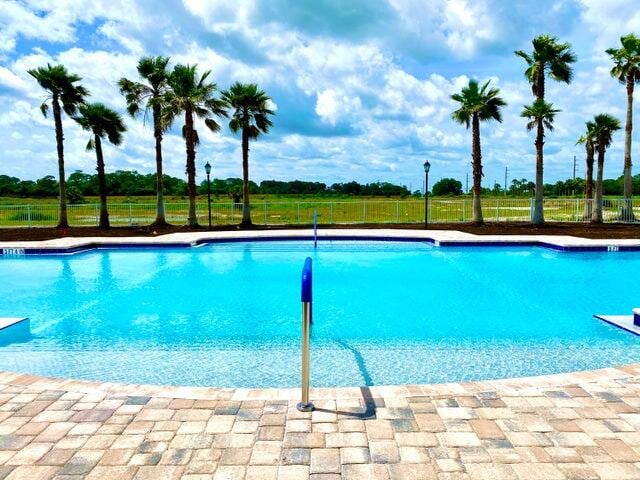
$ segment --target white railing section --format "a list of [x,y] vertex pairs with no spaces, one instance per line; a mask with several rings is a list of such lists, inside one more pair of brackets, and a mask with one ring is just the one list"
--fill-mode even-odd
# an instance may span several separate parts
[[[423,200],[376,200],[276,202],[256,202],[251,204],[252,223],[266,225],[313,224],[315,218],[318,225],[335,224],[365,224],[424,223],[425,207]],[[48,204],[38,203],[18,205],[0,205],[0,227],[35,227],[56,225],[58,220],[58,207],[55,203]],[[484,197],[481,202],[484,221],[490,222],[530,222],[533,209],[533,198]],[[576,198],[544,199],[544,217],[547,222],[589,222],[596,211],[595,201]],[[429,223],[460,223],[473,221],[472,198],[436,198],[429,198]],[[155,220],[155,203],[133,203],[114,202],[108,204],[110,223],[114,226],[125,226],[148,225]],[[640,222],[640,200],[628,202],[622,199],[604,199],[602,207],[603,222],[618,222],[629,223]],[[68,205],[68,221],[71,226],[97,226],[99,218],[99,203]],[[211,203],[212,224],[218,226],[239,224],[242,218],[242,204],[226,203]],[[180,225],[187,222],[188,202],[169,202],[164,205],[168,223]],[[207,202],[197,202],[197,215],[200,225],[208,224]]]

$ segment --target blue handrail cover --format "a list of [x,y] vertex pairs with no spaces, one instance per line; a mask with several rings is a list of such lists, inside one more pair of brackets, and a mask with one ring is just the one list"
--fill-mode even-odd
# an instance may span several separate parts
[[301,302],[312,302],[312,261],[311,257],[307,257],[302,271],[301,286]]

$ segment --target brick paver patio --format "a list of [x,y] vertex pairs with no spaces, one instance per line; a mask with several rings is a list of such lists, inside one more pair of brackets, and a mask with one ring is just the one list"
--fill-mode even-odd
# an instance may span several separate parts
[[186,479],[316,479],[544,479],[640,479],[640,364],[620,368],[534,378],[460,384],[313,390],[312,397],[317,408],[312,414],[296,411],[297,390],[261,390],[139,386],[80,382],[6,373],[0,373],[0,479],[134,479],[139,480]]

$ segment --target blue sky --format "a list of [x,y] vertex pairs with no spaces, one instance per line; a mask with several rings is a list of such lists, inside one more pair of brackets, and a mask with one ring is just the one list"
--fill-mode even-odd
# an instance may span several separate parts
[[[435,179],[451,176],[463,181],[470,170],[470,133],[449,117],[455,106],[449,97],[471,78],[492,79],[508,102],[503,123],[482,125],[484,184],[502,183],[506,165],[512,177],[534,178],[534,142],[518,112],[531,100],[531,91],[523,76],[524,62],[513,55],[513,49],[529,49],[532,36],[547,32],[571,43],[578,57],[573,84],[548,84],[547,98],[563,111],[546,140],[545,180],[550,182],[571,177],[574,154],[578,157],[578,176],[584,175],[583,149],[574,145],[588,118],[605,111],[624,119],[626,101],[624,88],[609,76],[610,62],[603,50],[618,44],[620,35],[640,31],[640,10],[634,0],[546,0],[513,2],[506,0],[312,0],[19,0],[4,0],[0,6],[0,173],[31,179],[57,172],[52,121],[39,113],[43,93],[25,70],[48,63],[62,63],[83,77],[92,98],[125,112],[115,83],[122,75],[135,79],[135,66],[140,55],[169,55],[175,63],[195,63],[207,70],[222,90],[236,80],[259,83],[272,97],[277,112],[272,133],[251,145],[251,177],[257,181],[268,179],[303,179],[330,183],[344,181],[390,181],[422,188],[422,163],[429,158]],[[127,117],[127,139],[121,147],[105,146],[107,170],[134,169],[143,172],[155,171],[152,130],[139,119]],[[198,177],[203,178],[202,164],[210,160],[216,177],[241,176],[240,141],[226,127],[215,135],[199,125],[201,144],[197,151]],[[84,151],[88,135],[67,118],[65,124],[67,170],[95,170],[94,154]],[[164,140],[165,173],[184,177],[184,145],[176,127]],[[623,133],[615,136],[604,173],[611,178],[622,173]],[[633,160],[640,161],[640,127],[634,132]]]

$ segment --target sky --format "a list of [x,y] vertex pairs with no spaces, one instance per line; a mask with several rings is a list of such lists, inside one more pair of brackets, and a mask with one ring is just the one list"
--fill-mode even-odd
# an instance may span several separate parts
[[[524,61],[513,54],[516,49],[530,50],[532,37],[546,32],[571,43],[578,60],[572,85],[548,81],[546,98],[561,110],[545,144],[545,182],[572,177],[574,154],[577,158],[577,176],[584,176],[584,149],[574,144],[584,129],[584,121],[603,111],[625,120],[626,90],[609,73],[611,65],[604,49],[619,46],[619,36],[631,32],[640,33],[640,11],[635,0],[372,0],[0,0],[0,173],[28,179],[57,174],[53,120],[42,116],[39,107],[45,95],[26,70],[50,63],[60,63],[84,78],[82,82],[91,92],[90,101],[101,102],[127,115],[116,83],[121,76],[136,79],[136,63],[141,56],[166,55],[175,63],[197,64],[200,71],[211,70],[211,77],[222,91],[236,81],[256,83],[270,95],[276,114],[271,132],[250,145],[250,174],[253,181],[297,179],[330,183],[356,180],[360,182],[389,181],[418,189],[423,187],[423,161],[430,160],[432,182],[444,177],[458,178],[464,185],[470,170],[470,132],[450,119],[456,104],[449,98],[472,78],[492,81],[507,102],[502,123],[485,123],[481,126],[485,187],[504,182],[505,166],[510,178],[534,178],[535,162],[534,137],[519,114],[533,96],[524,76]],[[152,127],[141,117],[125,117],[128,130],[122,146],[103,145],[107,170],[132,169],[148,173],[155,171]],[[203,164],[210,161],[215,178],[241,177],[240,137],[230,132],[226,123],[218,134],[197,123],[201,143],[197,150],[198,182],[204,178]],[[64,118],[66,170],[95,171],[95,154],[84,150],[89,137],[72,119]],[[165,173],[184,178],[185,150],[178,121],[163,141]],[[605,177],[617,177],[622,173],[624,133],[619,132],[606,158]],[[637,114],[632,157],[640,164],[640,120]],[[636,91],[636,110],[640,112],[640,94]]]

